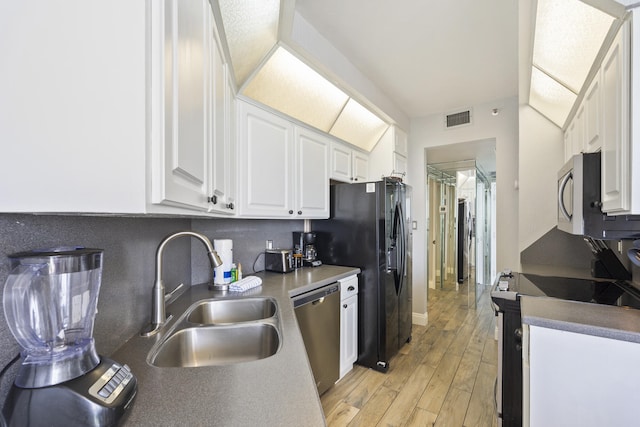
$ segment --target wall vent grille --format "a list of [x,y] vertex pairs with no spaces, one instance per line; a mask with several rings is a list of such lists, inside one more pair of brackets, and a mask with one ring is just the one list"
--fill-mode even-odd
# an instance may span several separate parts
[[446,115],[446,128],[449,128],[462,125],[471,124],[471,113],[470,109],[465,111],[459,112]]

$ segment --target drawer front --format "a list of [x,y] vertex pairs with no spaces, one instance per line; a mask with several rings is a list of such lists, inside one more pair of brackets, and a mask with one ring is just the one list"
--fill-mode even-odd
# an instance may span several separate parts
[[358,280],[357,275],[353,275],[344,279],[339,280],[341,297],[341,301],[342,301],[350,297],[350,296],[357,295],[358,291]]

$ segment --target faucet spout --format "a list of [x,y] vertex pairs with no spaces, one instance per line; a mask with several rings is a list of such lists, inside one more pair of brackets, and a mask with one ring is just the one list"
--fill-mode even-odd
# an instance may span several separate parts
[[167,321],[167,317],[165,307],[165,289],[162,271],[164,249],[169,242],[179,237],[187,236],[195,238],[199,240],[204,244],[212,269],[222,265],[222,261],[208,238],[204,235],[200,233],[189,231],[180,231],[167,236],[162,240],[157,249],[156,254],[156,274],[154,284],[152,291],[151,321],[150,330],[142,332],[142,336],[151,336],[158,332]]

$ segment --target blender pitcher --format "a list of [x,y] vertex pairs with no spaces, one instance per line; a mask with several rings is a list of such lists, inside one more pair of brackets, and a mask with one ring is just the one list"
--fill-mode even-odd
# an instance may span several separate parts
[[18,253],[9,256],[12,270],[6,282],[3,300],[5,314],[9,328],[22,348],[23,361],[15,382],[16,386],[32,388],[55,385],[78,377],[96,367],[100,361],[92,336],[102,272],[102,249],[74,248],[58,248]]

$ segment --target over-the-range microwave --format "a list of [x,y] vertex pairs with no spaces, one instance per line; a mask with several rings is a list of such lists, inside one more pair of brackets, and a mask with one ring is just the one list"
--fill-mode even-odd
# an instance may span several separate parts
[[640,238],[640,215],[606,215],[601,210],[601,153],[583,153],[575,155],[558,171],[557,191],[558,229],[576,235],[581,235],[603,240],[634,239]]

